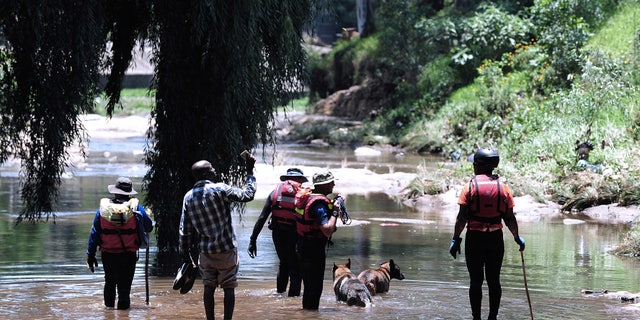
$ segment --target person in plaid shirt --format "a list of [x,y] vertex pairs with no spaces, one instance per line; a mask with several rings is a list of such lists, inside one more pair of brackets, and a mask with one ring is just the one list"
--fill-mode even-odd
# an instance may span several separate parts
[[197,247],[199,254],[199,269],[203,279],[204,289],[203,300],[207,319],[214,319],[214,294],[216,287],[220,286],[224,292],[224,319],[232,319],[235,303],[235,289],[237,285],[237,275],[239,264],[236,237],[232,226],[231,209],[231,202],[248,202],[254,199],[256,188],[256,180],[253,174],[255,159],[250,153],[245,157],[247,178],[244,188],[236,188],[221,182],[213,182],[216,176],[215,171],[210,162],[203,160],[194,163],[191,168],[192,173],[197,181],[192,189],[185,194],[179,228],[181,253],[184,261],[196,264],[190,253],[192,248]]

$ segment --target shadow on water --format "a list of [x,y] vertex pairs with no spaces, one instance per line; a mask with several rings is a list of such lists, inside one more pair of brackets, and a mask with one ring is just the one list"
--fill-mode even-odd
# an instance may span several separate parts
[[[236,319],[355,319],[359,318],[396,319],[470,319],[470,313],[467,296],[468,278],[463,256],[454,261],[448,253],[455,213],[437,212],[418,212],[400,204],[384,194],[349,195],[347,199],[353,222],[349,227],[341,225],[333,238],[334,246],[329,247],[321,307],[318,312],[301,311],[301,298],[279,297],[275,291],[276,257],[269,230],[265,228],[258,238],[258,256],[252,260],[246,252],[250,234],[265,199],[257,199],[249,204],[242,220],[235,219],[241,263],[234,315]],[[87,237],[98,199],[107,195],[106,186],[114,180],[112,173],[139,177],[143,174],[138,161],[122,159],[136,159],[136,147],[131,152],[116,155],[120,160],[109,160],[104,153],[94,152],[85,169],[66,181],[61,194],[62,208],[55,223],[12,224],[20,204],[17,198],[18,180],[4,171],[0,186],[0,319],[203,319],[202,284],[198,280],[190,293],[183,295],[171,289],[173,279],[150,276],[150,305],[145,305],[144,254],[141,250],[132,291],[132,308],[128,310],[104,310],[102,302],[103,273],[101,264],[94,275],[84,266]],[[619,258],[606,253],[619,242],[628,227],[591,224],[564,225],[562,221],[544,217],[537,221],[520,223],[521,232],[527,241],[525,254],[527,278],[535,319],[640,319],[637,304],[622,304],[618,297],[581,295],[580,289],[607,289],[611,291],[640,292],[640,269],[637,260]],[[401,268],[407,279],[392,281],[389,293],[375,296],[373,306],[363,309],[336,302],[331,285],[331,265],[343,262],[351,258],[353,272],[375,267],[391,257]],[[524,287],[520,254],[509,233],[505,232],[506,251],[502,275],[503,296],[500,312],[500,319],[529,319],[529,310]],[[288,149],[287,164],[324,167],[333,163],[358,163],[357,159],[346,151],[337,151],[329,163],[325,153],[311,150]],[[222,315],[222,291],[216,293],[217,314]],[[392,158],[375,162],[380,169],[394,165]],[[487,293],[485,284],[483,314],[487,315]],[[155,249],[153,241],[149,260],[154,261]]]

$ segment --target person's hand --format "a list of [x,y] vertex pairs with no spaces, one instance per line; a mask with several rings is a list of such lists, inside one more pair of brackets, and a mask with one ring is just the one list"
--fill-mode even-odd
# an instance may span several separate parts
[[192,261],[191,254],[187,251],[182,253],[182,262],[184,263],[188,263],[193,264],[193,259]]
[[241,153],[242,158],[245,162],[245,164],[247,175],[253,175],[253,172],[256,161],[256,158],[248,151],[246,150]]
[[96,258],[95,255],[88,254],[87,257],[86,264],[87,266],[90,270],[92,273],[96,270],[95,269],[93,269],[98,267],[98,263]]
[[454,257],[452,258],[456,259],[456,255],[461,253],[461,243],[462,239],[463,238],[460,237],[452,239],[450,246],[449,253]]
[[519,236],[515,236],[514,239],[516,243],[520,246],[519,251],[524,251],[525,247],[525,241],[523,237]]
[[256,255],[257,257],[257,250],[256,241],[254,240],[250,240],[250,243],[248,249],[248,253],[251,258],[255,258]]

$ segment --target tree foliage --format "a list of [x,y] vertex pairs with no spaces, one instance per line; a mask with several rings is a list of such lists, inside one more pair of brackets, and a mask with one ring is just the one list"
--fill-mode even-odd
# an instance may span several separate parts
[[153,207],[158,228],[158,247],[166,250],[167,264],[173,263],[172,256],[177,252],[176,239],[183,195],[193,184],[190,172],[191,163],[207,158],[224,181],[236,183],[245,175],[238,158],[241,150],[254,148],[258,143],[267,144],[274,142],[271,129],[275,107],[284,102],[287,92],[299,89],[299,80],[304,77],[304,53],[301,46],[303,26],[309,22],[310,1],[233,1],[219,0],[215,1],[159,1],[154,8],[158,27],[152,37],[156,54],[156,106],[152,114],[156,124],[149,135],[150,143],[145,160],[150,169],[145,179],[148,191],[148,201]]
[[153,45],[153,57],[156,67],[154,81],[156,101],[145,160],[149,168],[143,186],[147,192],[146,204],[154,210],[157,226],[160,273],[174,271],[182,197],[192,186],[190,167],[196,160],[210,160],[224,182],[237,183],[245,176],[237,155],[243,150],[275,143],[271,130],[276,107],[283,104],[291,92],[298,91],[305,76],[305,54],[302,47],[302,31],[309,26],[316,1],[282,0],[249,1],[203,0],[170,1],[164,0],[121,0],[76,2],[14,1],[0,1],[0,33],[6,38],[7,46],[0,49],[0,119],[3,129],[0,135],[0,163],[14,156],[23,160],[24,172],[22,191],[25,208],[17,221],[48,219],[54,209],[62,174],[68,165],[67,148],[74,143],[81,145],[86,135],[78,116],[93,109],[93,99],[100,93],[99,78],[101,70],[109,70],[108,81],[104,89],[109,99],[106,111],[110,117],[119,103],[122,78],[131,61],[133,46],[145,40]]
[[0,27],[8,43],[6,48],[1,49],[0,96],[0,121],[3,129],[0,133],[0,163],[11,157],[20,158],[23,168],[22,198],[26,203],[17,221],[25,219],[33,221],[49,217],[57,198],[61,177],[68,164],[67,148],[78,141],[80,147],[85,134],[77,116],[92,109],[94,95],[98,92],[98,82],[100,63],[104,47],[106,14],[101,2],[96,1],[80,2],[62,2],[52,5],[48,2],[32,0],[19,1],[4,1],[0,11]]

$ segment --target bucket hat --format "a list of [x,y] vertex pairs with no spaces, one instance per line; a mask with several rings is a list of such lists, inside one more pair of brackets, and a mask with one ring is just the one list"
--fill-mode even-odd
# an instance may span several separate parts
[[281,181],[285,181],[290,179],[293,178],[300,178],[304,181],[302,182],[307,182],[308,180],[306,176],[305,177],[303,171],[297,168],[289,168],[286,173],[285,175],[281,175],[280,178]]
[[124,177],[120,177],[116,180],[116,184],[112,185],[108,185],[108,189],[109,193],[115,194],[128,195],[134,195],[138,193],[133,189],[132,181],[128,178]]
[[314,185],[318,185],[327,184],[336,180],[337,180],[331,172],[327,170],[319,172],[318,172],[314,174],[312,180]]

